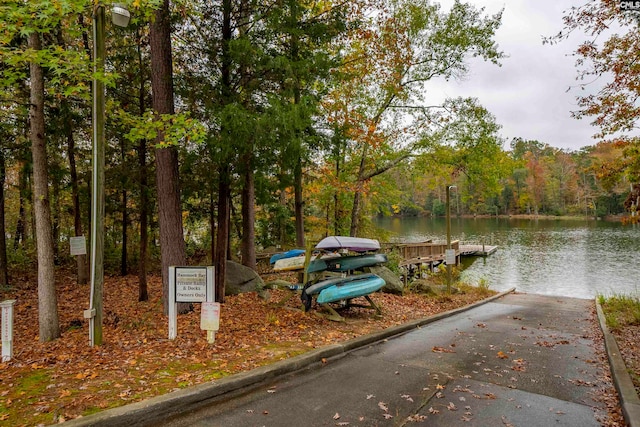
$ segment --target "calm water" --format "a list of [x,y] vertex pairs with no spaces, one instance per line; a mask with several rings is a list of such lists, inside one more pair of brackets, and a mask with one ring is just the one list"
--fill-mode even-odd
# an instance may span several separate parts
[[[492,289],[501,291],[514,287],[521,292],[584,298],[592,298],[598,294],[640,294],[640,228],[636,226],[623,226],[618,223],[595,221],[489,219],[466,219],[452,218],[451,234],[453,240],[498,245],[498,251],[487,258],[476,257],[463,259],[463,278],[474,284],[481,278],[487,279]],[[376,225],[392,233],[392,241],[406,241],[415,242],[427,239],[446,241],[446,224],[444,219],[416,218],[385,218],[376,220]]]

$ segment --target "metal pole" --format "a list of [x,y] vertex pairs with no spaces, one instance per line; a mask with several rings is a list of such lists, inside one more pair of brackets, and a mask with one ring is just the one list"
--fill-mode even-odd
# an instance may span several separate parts
[[94,9],[93,22],[93,36],[94,40],[93,51],[94,55],[93,108],[92,192],[91,247],[91,284],[90,307],[86,315],[90,320],[89,330],[90,346],[102,345],[103,288],[104,282],[104,268],[103,264],[104,256],[104,178],[105,136],[104,132],[105,124],[105,88],[101,77],[104,71],[105,53],[105,11],[103,5],[99,5]]

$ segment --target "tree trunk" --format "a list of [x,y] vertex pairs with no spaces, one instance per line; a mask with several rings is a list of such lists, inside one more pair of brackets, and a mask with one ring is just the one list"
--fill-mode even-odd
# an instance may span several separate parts
[[28,183],[28,172],[26,166],[20,167],[19,179],[19,209],[18,216],[16,224],[13,248],[17,250],[20,244],[24,243],[26,239],[26,198]]
[[7,244],[6,239],[5,216],[5,200],[4,189],[6,170],[4,151],[0,148],[0,288],[5,288],[9,286],[9,278],[7,258]]
[[[230,153],[222,158],[219,170],[217,232],[214,259],[216,292],[216,301],[223,303],[225,295],[226,281],[226,262],[228,253],[230,226],[230,203],[231,181]],[[232,5],[231,0],[222,0],[222,40],[221,77],[221,103],[230,103],[232,90],[231,85],[231,66],[232,60],[229,48],[232,37],[231,15]],[[226,135],[228,130],[223,128],[221,134]]]
[[217,220],[218,226],[215,251],[214,263],[215,267],[216,302],[224,303],[226,278],[226,262],[228,254],[227,252],[229,240],[230,210],[230,199],[229,166],[227,165],[221,168],[220,172],[218,194],[218,213]]
[[54,265],[58,263],[60,255],[59,251],[60,231],[60,181],[54,178],[51,183],[52,193],[52,198],[53,202],[51,216],[52,214],[52,229],[53,239],[52,239],[54,255]]
[[[43,68],[33,61],[30,65],[30,76],[31,94],[29,115],[30,119],[30,136],[32,149],[34,184],[34,208],[36,227],[38,270],[38,301],[39,323],[39,337],[41,342],[50,341],[60,336],[57,307],[57,299],[55,286],[53,240],[48,191],[47,161],[45,141],[44,92],[44,83]],[[32,33],[29,37],[29,47],[35,51],[41,50],[40,37],[38,33]]]
[[139,288],[139,301],[148,301],[147,270],[148,229],[148,218],[149,214],[148,203],[149,205],[146,154],[146,140],[140,139],[138,147],[138,160],[140,171],[139,179],[140,191],[140,237],[139,260],[138,276]]
[[121,206],[121,236],[122,246],[121,255],[120,272],[121,276],[126,276],[128,272],[128,260],[127,262],[128,255],[127,251],[128,241],[128,237],[127,233],[128,229],[128,214],[127,205],[128,201],[127,180],[125,177],[126,169],[126,148],[125,139],[122,137],[121,144],[121,160],[122,164],[121,181],[122,190],[121,193],[122,197]]
[[302,193],[302,187],[303,183],[302,176],[302,161],[300,158],[296,164],[294,172],[294,191],[295,195],[294,206],[295,220],[296,242],[297,247],[301,248],[305,248],[304,221],[304,205]]
[[[137,149],[138,153],[140,197],[140,218],[139,222],[140,228],[138,277],[139,297],[138,301],[148,301],[147,270],[148,230],[149,206],[148,179],[147,175],[148,171],[147,162],[147,139],[140,139]],[[146,95],[145,84],[145,79],[140,71],[140,84],[138,93],[139,113],[142,118],[146,110],[146,106],[145,99]],[[136,29],[137,42],[138,62],[142,71],[143,62],[140,32]]]
[[[182,223],[182,213],[180,204],[179,183],[178,153],[175,147],[156,149],[156,183],[157,187],[160,235],[164,312],[168,314],[168,287],[169,279],[168,274],[170,266],[180,266],[186,264],[186,255]],[[153,108],[156,115],[174,114],[171,38],[171,28],[169,8],[169,0],[163,0],[161,8],[157,10],[150,28],[151,68],[151,78],[153,97]],[[188,312],[191,304],[181,303],[178,307],[178,313]],[[164,141],[164,135],[161,131],[156,138],[156,145]]]
[[245,156],[245,161],[242,162],[246,169],[244,175],[244,185],[242,191],[242,233],[241,250],[242,264],[255,270],[256,268],[255,227],[255,186],[253,166],[252,153]]
[[122,192],[121,222],[122,224],[122,233],[121,237],[122,243],[121,259],[120,272],[121,276],[126,276],[128,272],[128,264],[127,260],[128,256],[127,250],[128,238],[127,234],[128,214],[127,208],[128,194],[126,188],[123,187]]
[[[75,236],[83,236],[82,228],[81,211],[79,193],[78,177],[75,158],[75,141],[73,135],[73,127],[67,100],[63,100],[63,109],[65,116],[65,130],[67,142],[67,152],[69,163],[71,185],[73,209],[74,221],[74,232]],[[77,269],[77,284],[86,284],[88,280],[88,274],[86,260],[86,255],[76,255]]]

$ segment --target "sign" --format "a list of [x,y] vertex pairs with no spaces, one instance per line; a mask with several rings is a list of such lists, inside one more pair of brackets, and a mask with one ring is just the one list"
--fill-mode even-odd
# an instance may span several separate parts
[[1,302],[0,301],[1,317],[2,358],[2,362],[9,361],[13,355],[13,307],[16,301],[17,300],[6,300]]
[[219,329],[220,309],[220,303],[214,302],[203,302],[201,309],[201,322],[200,329],[208,331],[216,331]]
[[78,236],[76,237],[70,237],[69,241],[70,243],[70,253],[72,256],[85,255],[87,254],[86,247],[86,240],[84,236]]
[[455,249],[446,249],[445,252],[445,261],[447,265],[456,265],[456,253]]
[[176,302],[203,302],[207,301],[207,271],[206,267],[176,267],[175,272],[175,298]]
[[[218,305],[216,318],[216,309],[212,307],[204,307],[209,303],[215,303],[214,280],[214,266],[198,267],[179,267],[171,266],[169,269],[169,304],[168,308],[169,326],[169,340],[176,339],[178,330],[177,323],[177,308],[179,302],[198,302],[202,303],[202,311],[207,311],[206,317],[203,324],[207,327],[215,326],[219,325],[219,314],[220,310]],[[215,330],[211,329],[207,329],[207,339],[209,343],[213,343],[215,339]]]
[[640,1],[621,0],[620,3],[620,10],[623,11],[640,11]]

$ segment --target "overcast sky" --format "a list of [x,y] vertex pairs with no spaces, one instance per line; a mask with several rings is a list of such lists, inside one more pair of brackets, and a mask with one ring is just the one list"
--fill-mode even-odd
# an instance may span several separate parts
[[[571,112],[577,109],[575,95],[581,92],[577,87],[568,92],[568,88],[576,84],[575,58],[570,55],[582,39],[577,33],[568,40],[554,45],[542,44],[542,36],[551,36],[563,29],[562,20],[563,12],[572,6],[584,4],[585,0],[466,0],[479,8],[485,6],[485,14],[494,14],[504,7],[502,26],[497,30],[496,40],[499,46],[509,57],[502,60],[502,67],[480,61],[472,61],[471,71],[464,81],[433,81],[428,87],[429,99],[438,100],[448,97],[476,97],[485,108],[495,115],[498,123],[502,126],[501,133],[506,141],[506,148],[513,137],[539,141],[554,147],[574,150],[597,143],[591,136],[598,130],[590,125],[590,118],[578,120],[571,117]],[[448,0],[434,0],[442,5],[442,11],[448,11],[452,2]]]

